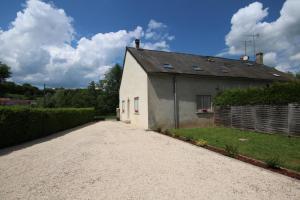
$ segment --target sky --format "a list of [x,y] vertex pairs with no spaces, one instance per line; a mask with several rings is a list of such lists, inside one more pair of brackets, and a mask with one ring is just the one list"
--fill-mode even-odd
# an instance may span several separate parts
[[199,1],[195,0],[150,0],[72,0],[0,0],[0,61],[11,66],[13,74],[11,79],[19,83],[30,83],[37,86],[41,86],[45,83],[51,87],[85,87],[91,80],[98,81],[116,63],[123,64],[124,51],[126,46],[133,46],[133,41],[137,38],[141,39],[142,48],[170,51],[184,52],[202,55],[219,56],[238,59],[244,52],[244,41],[247,41],[247,54],[253,59],[253,46],[249,35],[256,34],[256,51],[264,52],[264,60],[266,64],[279,70],[296,72],[300,70],[300,0],[263,0],[259,1],[239,0],[228,0],[224,1],[216,0]]

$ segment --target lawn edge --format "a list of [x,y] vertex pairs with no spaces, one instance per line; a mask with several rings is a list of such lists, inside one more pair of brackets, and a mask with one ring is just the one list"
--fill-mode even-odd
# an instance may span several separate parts
[[[266,163],[260,160],[256,160],[256,159],[243,155],[239,154],[235,157],[230,157],[232,158],[258,167],[263,168],[276,173],[290,177],[295,179],[300,180],[300,173],[297,172],[286,168],[281,167],[277,169],[275,169],[268,167]],[[195,146],[204,148],[206,149],[217,153],[228,157],[225,150],[220,148],[209,145],[201,146],[197,145],[195,141],[186,140],[186,138],[178,136],[172,135],[166,133],[154,131],[157,133],[176,139],[184,142],[189,143]]]

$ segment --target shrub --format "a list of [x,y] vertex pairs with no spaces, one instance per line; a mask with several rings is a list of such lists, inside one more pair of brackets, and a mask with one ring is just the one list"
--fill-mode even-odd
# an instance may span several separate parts
[[155,132],[162,133],[162,128],[161,127],[157,127],[156,130],[157,131]]
[[273,104],[280,105],[285,105],[289,103],[300,103],[300,81],[292,81],[294,82],[280,83],[275,83],[267,87],[257,87],[242,89],[234,89],[226,90],[217,95],[214,100],[214,105],[219,106],[223,106],[230,105],[234,106],[249,105],[275,105]]
[[236,145],[225,145],[225,149],[226,153],[227,156],[235,158],[238,154],[238,146]]
[[196,141],[196,145],[199,146],[203,147],[206,146],[207,146],[207,141],[205,140],[200,139]]
[[273,156],[268,159],[266,161],[267,166],[271,168],[276,169],[280,168],[281,164],[282,166],[282,162],[279,157],[280,156]]
[[61,108],[53,109],[17,107],[0,107],[0,148],[9,146],[17,144],[34,139],[49,135],[50,134],[70,128],[92,121],[94,116],[94,109],[88,108]]
[[192,135],[187,135],[186,137],[185,135],[185,140],[188,141],[193,141],[194,139]]

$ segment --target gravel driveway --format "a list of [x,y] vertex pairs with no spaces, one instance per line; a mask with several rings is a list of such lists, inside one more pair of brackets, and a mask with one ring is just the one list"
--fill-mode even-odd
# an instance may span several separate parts
[[300,200],[300,181],[259,168],[171,138],[152,132],[133,128],[120,122],[105,121],[82,127],[72,131],[61,133],[39,140],[16,147],[0,150],[0,199],[79,199],[151,199],[155,200],[164,199],[190,200],[195,199],[246,199],[255,200],[259,199]]

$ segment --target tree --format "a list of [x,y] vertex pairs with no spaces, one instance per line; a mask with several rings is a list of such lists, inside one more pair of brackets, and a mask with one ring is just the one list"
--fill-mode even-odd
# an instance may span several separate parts
[[104,79],[99,81],[99,86],[100,92],[97,101],[96,111],[100,112],[102,114],[111,114],[115,112],[115,110],[119,103],[119,89],[121,81],[122,74],[122,70],[121,65],[117,64],[109,70],[105,75]]
[[90,96],[91,100],[90,105],[91,103],[91,106],[95,107],[96,105],[97,97],[98,95],[96,83],[93,81],[92,80],[89,84],[88,89],[88,95]]
[[0,83],[4,83],[7,78],[11,77],[11,73],[10,68],[9,66],[1,62],[0,63]]
[[297,72],[295,75],[296,78],[299,79],[300,79],[300,72]]

